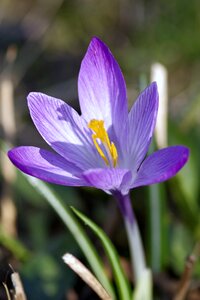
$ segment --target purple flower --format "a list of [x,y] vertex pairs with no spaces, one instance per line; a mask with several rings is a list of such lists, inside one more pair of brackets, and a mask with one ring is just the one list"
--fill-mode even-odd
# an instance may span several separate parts
[[33,122],[45,141],[53,148],[54,152],[30,146],[17,147],[8,152],[8,156],[15,166],[25,173],[51,183],[69,186],[89,186],[98,188],[111,193],[119,192],[125,195],[132,188],[164,181],[175,175],[184,165],[188,161],[189,149],[183,146],[173,146],[160,150],[145,158],[154,130],[158,108],[158,93],[156,83],[151,83],[139,96],[129,113],[128,112],[126,89],[124,78],[118,65],[107,46],[97,38],[93,38],[81,65],[78,81],[78,88],[81,116],[71,107],[61,100],[39,93],[34,92],[28,95],[28,105]]

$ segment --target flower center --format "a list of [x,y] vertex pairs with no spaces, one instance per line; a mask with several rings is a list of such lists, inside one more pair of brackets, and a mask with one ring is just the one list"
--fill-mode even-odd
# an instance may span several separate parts
[[[111,166],[116,167],[117,163],[118,155],[117,150],[113,142],[110,141],[107,131],[105,129],[103,120],[99,120],[93,119],[88,123],[88,127],[93,131],[92,138],[95,146],[99,154],[102,158],[106,164]],[[99,142],[101,142],[101,145],[99,145]]]

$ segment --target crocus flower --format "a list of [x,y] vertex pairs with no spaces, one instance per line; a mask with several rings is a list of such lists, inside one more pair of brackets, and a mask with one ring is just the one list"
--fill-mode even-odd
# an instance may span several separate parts
[[155,126],[158,108],[158,93],[156,83],[152,83],[139,96],[128,114],[128,108],[125,81],[118,65],[107,46],[97,38],[93,38],[81,65],[78,82],[79,101],[82,115],[80,115],[71,107],[61,100],[39,93],[34,92],[28,95],[28,105],[33,122],[44,139],[52,148],[54,152],[31,146],[25,146],[14,148],[8,152],[8,156],[15,166],[25,173],[51,183],[69,186],[87,186],[99,188],[111,194],[116,198],[124,219],[129,243],[134,275],[137,281],[143,280],[147,270],[139,231],[130,200],[129,190],[135,187],[154,184],[167,180],[176,174],[184,165],[188,159],[189,149],[180,145],[162,149],[146,157]]
[[128,114],[128,108],[125,82],[119,66],[107,46],[97,38],[93,38],[89,46],[81,65],[78,81],[78,90],[81,115],[63,101],[41,93],[33,92],[28,95],[28,105],[31,117],[37,129],[46,142],[51,146],[54,152],[31,146],[25,146],[14,148],[8,152],[8,156],[15,166],[25,173],[51,183],[69,186],[89,186],[98,188],[110,193],[128,194],[129,190],[136,187],[158,183],[168,179],[176,174],[188,160],[189,150],[183,146],[173,146],[158,151],[146,157],[155,126],[158,107],[158,93],[156,83],[151,83],[139,96]]

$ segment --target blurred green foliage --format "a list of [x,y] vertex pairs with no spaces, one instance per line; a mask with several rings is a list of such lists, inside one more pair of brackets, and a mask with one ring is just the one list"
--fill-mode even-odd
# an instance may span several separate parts
[[[16,127],[15,145],[33,144],[37,146],[46,147],[30,120],[25,98],[29,91],[38,90],[63,99],[78,109],[76,84],[80,62],[93,35],[98,36],[107,43],[121,66],[127,82],[129,100],[132,104],[139,91],[139,79],[141,74],[149,76],[151,64],[156,60],[162,63],[168,68],[169,88],[169,144],[184,144],[190,147],[191,155],[189,163],[175,178],[162,185],[165,197],[164,216],[166,220],[163,263],[163,271],[178,276],[182,273],[186,256],[191,252],[196,242],[200,240],[200,188],[199,184],[200,156],[200,87],[199,83],[200,73],[200,2],[196,0],[179,0],[175,1],[153,0],[110,0],[66,0],[52,1],[44,0],[38,1],[28,0],[2,0],[0,4],[0,81],[5,75],[10,77],[15,89]],[[61,222],[44,200],[28,185],[22,177],[18,177],[14,187],[14,199],[18,214],[17,226],[18,235],[15,248],[9,236],[7,241],[1,236],[2,251],[9,251],[5,258],[14,261],[14,266],[21,272],[28,298],[32,300],[41,299],[62,299],[66,291],[77,284],[77,277],[62,264],[61,257],[65,251],[74,253],[81,257],[80,251],[70,234],[66,230]],[[122,256],[128,257],[127,242],[124,236],[120,217],[111,199],[101,192],[88,189],[75,189],[55,186],[54,189],[65,199],[66,203],[82,210],[107,231]],[[149,211],[147,207],[147,187],[133,191],[133,204],[143,235],[145,232]],[[102,250],[94,236],[91,236],[101,255]],[[9,55],[14,48],[17,57],[12,60]],[[200,276],[199,262],[194,275]],[[3,189],[4,179],[1,173],[1,189]],[[0,260],[5,261],[3,253]],[[1,135],[5,138],[2,130]]]

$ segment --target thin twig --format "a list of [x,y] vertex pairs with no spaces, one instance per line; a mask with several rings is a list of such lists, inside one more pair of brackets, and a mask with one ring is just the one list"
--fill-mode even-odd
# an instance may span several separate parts
[[111,296],[110,296],[100,283],[88,269],[77,259],[72,255],[68,253],[63,256],[63,258],[64,262],[76,273],[77,273],[84,282],[89,286],[90,286],[93,291],[103,300],[112,300]]
[[27,300],[24,290],[19,274],[17,272],[13,272],[15,273],[12,273],[11,278],[14,288],[15,292],[14,293],[14,299],[17,300]]
[[184,300],[188,291],[191,281],[193,270],[198,257],[199,257],[200,253],[200,244],[198,243],[195,247],[193,252],[186,260],[185,266],[178,288],[174,297],[173,300]]
[[8,300],[11,300],[11,297],[7,286],[3,281],[2,285],[3,284],[6,294]]

